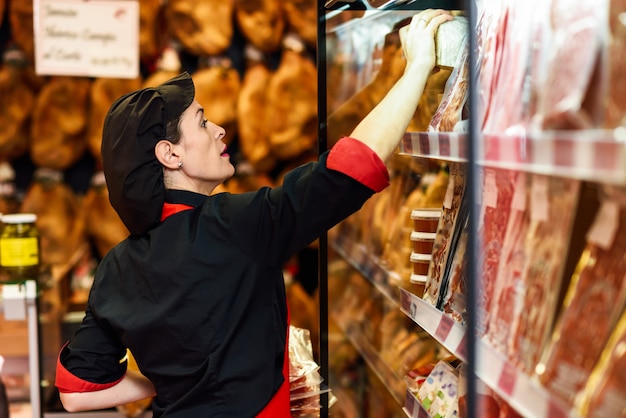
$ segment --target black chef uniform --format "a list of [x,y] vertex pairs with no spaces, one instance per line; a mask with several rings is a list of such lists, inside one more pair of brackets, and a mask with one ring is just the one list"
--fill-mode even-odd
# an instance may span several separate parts
[[[127,365],[122,360],[128,347],[132,352],[142,373],[153,382],[157,394],[153,402],[154,417],[259,417],[280,387],[289,387],[284,377],[288,321],[282,266],[292,255],[306,246],[323,232],[360,208],[370,196],[388,185],[388,173],[382,161],[364,143],[345,137],[316,162],[307,164],[286,175],[282,186],[236,195],[223,192],[209,197],[186,191],[168,190],[161,223],[144,235],[132,235],[107,254],[98,267],[84,320],[74,339],[62,349],[58,360],[56,384],[60,391],[71,392],[97,390],[112,386],[123,377]],[[264,416],[289,417],[288,403]]]

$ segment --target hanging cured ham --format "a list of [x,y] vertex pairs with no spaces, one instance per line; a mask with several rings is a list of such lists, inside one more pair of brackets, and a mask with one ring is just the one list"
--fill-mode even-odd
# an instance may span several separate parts
[[25,194],[20,209],[22,213],[33,213],[37,215],[36,223],[40,234],[40,251],[42,264],[52,266],[59,266],[68,263],[87,241],[84,232],[84,226],[77,197],[70,187],[63,182],[63,174],[55,170],[39,169]]
[[89,117],[87,138],[88,148],[90,152],[98,162],[101,162],[101,157],[100,150],[102,138],[102,130],[105,117],[110,107],[117,98],[129,92],[139,89],[141,86],[141,79],[125,79],[97,78],[92,82],[89,94]]
[[160,33],[162,30],[159,19],[162,2],[161,0],[140,0],[139,3],[140,23],[139,40],[139,49],[140,57],[145,59],[154,57],[158,55],[160,47]]
[[128,236],[129,232],[119,217],[117,213],[110,204],[104,176],[103,172],[98,172],[93,175],[92,181],[82,202],[82,207],[81,211],[85,217],[85,227],[87,236],[93,241],[96,251],[101,258],[112,248]]
[[178,40],[186,51],[194,55],[218,55],[223,53],[231,44],[233,33],[234,0],[170,0],[167,4],[167,23],[174,38]]
[[90,80],[85,78],[57,76],[51,78],[38,95],[33,115],[30,155],[32,160],[36,166],[49,168],[57,170],[64,170],[76,163],[83,155],[87,147],[86,135],[87,123],[87,114]]
[[317,12],[316,3],[308,0],[289,0],[282,2],[286,19],[288,23],[288,31],[297,34],[308,46],[315,47],[317,40]]
[[266,107],[268,86],[273,73],[265,62],[262,53],[254,47],[250,46],[246,49],[247,63],[237,104],[237,115],[238,135],[240,150],[247,161],[259,172],[268,172],[276,165],[276,159],[271,153],[267,120],[265,111]]
[[26,152],[30,141],[29,136],[30,135],[28,122],[34,108],[36,96],[36,92],[32,86],[26,81],[24,73],[29,70],[24,70],[10,65],[6,65],[0,69],[0,127],[0,160],[9,160],[19,156]]
[[163,51],[157,63],[156,71],[147,76],[143,83],[142,88],[155,87],[175,77],[181,73],[181,65],[178,51],[171,47],[166,47]]
[[284,48],[279,66],[273,75],[268,86],[267,119],[270,135],[270,142],[273,154],[280,160],[287,160],[298,156],[310,150],[315,146],[317,138],[317,70],[312,59],[304,55],[304,45],[296,37],[289,37],[285,39]]
[[542,129],[590,129],[600,125],[602,114],[602,103],[604,92],[599,81],[599,73],[602,62],[600,41],[605,33],[606,21],[601,17],[606,8],[603,2],[586,0],[578,2],[573,8],[571,2],[564,0],[553,0],[551,4],[550,21],[553,32],[552,53],[547,64],[545,80],[535,119],[535,123]]
[[218,59],[207,66],[199,69],[192,74],[196,93],[195,99],[203,106],[205,117],[210,121],[224,128],[226,132],[224,139],[225,144],[230,144],[236,133],[237,123],[237,116],[236,109],[238,96],[241,88],[241,82],[238,72],[230,64],[229,59]]
[[34,62],[34,39],[33,16],[33,1],[9,0],[8,6],[9,16],[9,21],[11,29],[11,36],[12,40],[26,56],[30,62]]
[[283,3],[272,0],[235,0],[235,17],[239,28],[248,42],[261,51],[266,52],[272,52],[276,51],[280,48],[285,26],[285,20],[283,10]]

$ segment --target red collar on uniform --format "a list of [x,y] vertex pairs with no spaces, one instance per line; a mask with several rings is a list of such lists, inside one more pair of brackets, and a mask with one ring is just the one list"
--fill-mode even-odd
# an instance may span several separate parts
[[165,202],[163,206],[161,218],[160,220],[163,221],[170,216],[183,211],[193,209],[193,206],[188,205],[184,204],[173,203],[169,203]]

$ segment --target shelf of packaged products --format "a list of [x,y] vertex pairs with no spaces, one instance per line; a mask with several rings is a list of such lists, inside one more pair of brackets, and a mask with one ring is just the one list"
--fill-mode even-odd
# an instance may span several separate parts
[[431,418],[431,415],[426,411],[422,405],[419,400],[411,391],[407,390],[406,395],[405,401],[403,409],[406,415],[410,418]]
[[[578,418],[578,415],[549,394],[535,379],[520,371],[509,361],[492,347],[482,340],[478,339],[476,348],[477,358],[475,372],[478,378],[497,393],[512,407],[525,416],[536,418]],[[462,360],[466,360],[466,352],[465,339],[466,331],[465,327],[417,296],[401,288],[401,310],[453,354]]]
[[439,159],[449,161],[458,161],[463,162],[468,160],[468,135],[463,133],[415,132],[407,132],[400,143],[400,153],[415,156]]
[[[396,303],[402,311],[450,352],[463,361],[467,360],[465,339],[466,333],[465,327],[417,296],[399,287],[400,300],[394,299],[393,280],[389,277],[393,275],[377,263],[376,258],[369,254],[366,246],[341,236],[337,236],[331,241],[336,251],[374,285],[378,290]],[[477,340],[477,353],[478,359],[476,373],[478,377],[517,410],[531,417],[574,418],[578,416],[551,396],[543,387],[529,376],[521,372],[493,348],[481,340]]]
[[420,298],[404,289],[400,288],[400,304],[401,310],[449,351],[461,360],[466,361],[467,357],[466,353],[465,334],[466,336],[465,327]]
[[333,320],[335,321],[345,336],[356,349],[369,367],[374,373],[380,381],[384,383],[392,397],[397,401],[399,405],[404,405],[404,401],[401,391],[407,388],[403,380],[397,376],[376,350],[359,329],[358,325],[349,322],[344,319],[338,314],[332,313]]
[[[599,182],[603,183],[626,184],[626,129],[619,128],[612,130],[599,130],[543,132],[533,135],[504,135],[482,134],[477,153],[477,162],[481,165]],[[411,132],[404,135],[400,145],[400,152],[408,155],[452,161],[468,161],[469,135],[461,133]]]
[[390,300],[394,305],[399,306],[399,301],[394,283],[398,283],[399,278],[396,273],[386,270],[377,260],[377,258],[369,253],[367,247],[361,243],[356,242],[338,234],[331,240],[332,247],[341,257],[352,265],[357,270],[369,281],[373,284],[376,289]]

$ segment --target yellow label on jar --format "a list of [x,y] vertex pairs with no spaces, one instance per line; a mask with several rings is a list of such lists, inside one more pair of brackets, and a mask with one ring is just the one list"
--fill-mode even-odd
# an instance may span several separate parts
[[28,237],[24,238],[6,238],[0,239],[0,265],[6,267],[12,267],[31,266],[38,265],[39,261],[39,254],[38,241],[37,237]]

